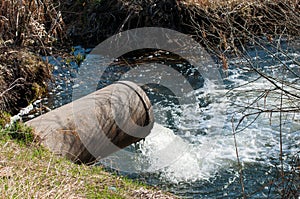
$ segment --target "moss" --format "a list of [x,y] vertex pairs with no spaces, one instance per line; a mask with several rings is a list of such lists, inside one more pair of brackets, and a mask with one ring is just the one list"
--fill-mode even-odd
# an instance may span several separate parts
[[47,90],[47,82],[51,77],[50,65],[47,64],[41,60],[41,58],[27,50],[29,49],[13,47],[15,48],[4,47],[0,47],[0,64],[1,62],[0,71],[0,109],[4,111],[8,112],[13,115],[17,113],[19,109],[27,106],[31,102],[36,99],[41,97]]
[[11,115],[8,113],[4,111],[0,111],[0,128],[2,128],[6,126],[6,125],[10,123],[10,119]]
[[46,87],[43,85],[37,84],[39,83],[34,82],[32,85],[32,88],[31,88],[33,92],[33,93],[32,97],[31,102],[35,101],[36,99],[40,99],[41,97],[47,93]]
[[17,143],[21,145],[31,145],[34,141],[36,137],[34,136],[32,128],[27,126],[24,123],[18,122],[15,123],[5,128],[1,127],[0,128],[0,139],[6,140],[9,139],[13,140]]

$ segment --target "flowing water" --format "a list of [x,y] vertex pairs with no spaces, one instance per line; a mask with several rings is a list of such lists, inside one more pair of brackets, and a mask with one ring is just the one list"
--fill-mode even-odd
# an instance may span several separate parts
[[[246,194],[252,198],[280,198],[280,182],[279,173],[282,166],[279,159],[280,149],[280,128],[282,133],[283,153],[283,170],[287,173],[299,165],[293,161],[300,152],[300,101],[285,97],[281,100],[282,93],[278,90],[268,91],[273,89],[274,85],[265,78],[260,78],[253,68],[258,69],[271,76],[284,79],[291,84],[285,88],[294,95],[300,95],[300,43],[295,43],[291,45],[287,42],[283,42],[281,48],[284,53],[280,53],[275,47],[265,45],[266,49],[256,46],[249,47],[247,56],[229,59],[229,70],[223,70],[221,64],[216,63],[222,78],[222,86],[203,78],[199,73],[189,71],[193,68],[187,63],[176,64],[171,66],[183,74],[195,90],[186,95],[196,96],[196,102],[191,104],[184,104],[178,103],[178,99],[166,88],[153,85],[144,88],[153,104],[156,123],[149,136],[138,144],[130,146],[100,161],[100,163],[108,169],[161,188],[184,198],[238,198],[243,196],[239,169],[242,165],[242,178]],[[95,86],[100,88],[120,78],[122,74],[129,70],[129,67],[112,67],[108,70],[105,81],[99,81],[98,85],[92,85],[93,89],[81,88],[77,81],[79,66],[73,61],[67,66],[63,60],[46,57],[48,61],[54,65],[55,82],[51,84],[52,88],[49,98],[41,102],[53,109],[71,101],[74,88],[80,91],[82,95],[92,92]],[[253,114],[260,110],[274,110],[281,106],[288,108],[292,107],[299,110],[281,113],[269,113]],[[91,51],[75,46],[75,53],[85,54]],[[299,177],[293,188],[299,188]],[[140,75],[147,76],[147,70],[143,70]],[[89,70],[97,70],[97,67],[90,66]],[[95,71],[95,76],[90,78],[99,79]],[[236,137],[236,148],[233,133]],[[237,150],[239,159],[240,165],[237,160]],[[244,115],[248,116],[241,121]],[[239,124],[238,128],[233,130]]]

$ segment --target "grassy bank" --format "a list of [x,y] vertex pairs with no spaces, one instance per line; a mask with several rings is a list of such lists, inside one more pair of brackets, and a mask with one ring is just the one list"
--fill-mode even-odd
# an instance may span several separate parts
[[154,189],[128,179],[116,176],[106,172],[100,166],[90,166],[74,164],[67,160],[52,153],[45,149],[36,142],[34,142],[29,129],[21,124],[17,124],[9,129],[0,128],[0,192],[1,198],[92,198],[175,198],[174,196],[168,195]]

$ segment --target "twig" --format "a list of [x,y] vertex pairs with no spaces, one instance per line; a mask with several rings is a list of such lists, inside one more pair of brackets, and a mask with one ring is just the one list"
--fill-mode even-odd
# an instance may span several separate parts
[[245,189],[244,185],[243,178],[242,166],[240,162],[238,150],[236,138],[234,125],[233,118],[232,116],[232,133],[233,135],[235,148],[237,160],[239,169],[240,179],[241,186],[243,197],[245,199],[246,199]]
[[18,86],[22,86],[25,84],[15,84],[20,80],[21,82],[21,80],[25,82],[26,80],[23,78],[19,78],[17,79],[12,83],[10,85],[8,88],[9,89],[7,89],[1,93],[0,92],[0,97],[2,97],[8,92]]
[[[285,193],[285,188],[284,181],[285,181],[284,177],[284,173],[283,156],[283,148],[282,131],[282,111],[280,111],[279,114],[279,125],[280,141],[280,153],[279,157],[281,166],[281,172],[282,186],[283,190],[282,191],[282,197]],[[280,108],[282,108],[283,104],[283,88],[284,84],[282,82],[281,88],[282,86],[280,101]]]

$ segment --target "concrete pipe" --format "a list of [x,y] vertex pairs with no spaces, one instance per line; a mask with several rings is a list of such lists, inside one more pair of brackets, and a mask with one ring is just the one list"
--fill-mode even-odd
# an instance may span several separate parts
[[90,163],[96,160],[107,156],[112,153],[144,138],[150,133],[154,123],[154,118],[151,103],[146,94],[139,86],[131,82],[125,81],[120,81],[92,93],[86,96],[31,120],[25,123],[34,128],[35,135],[39,137],[42,144],[55,153],[62,155],[75,162],[80,163]]

